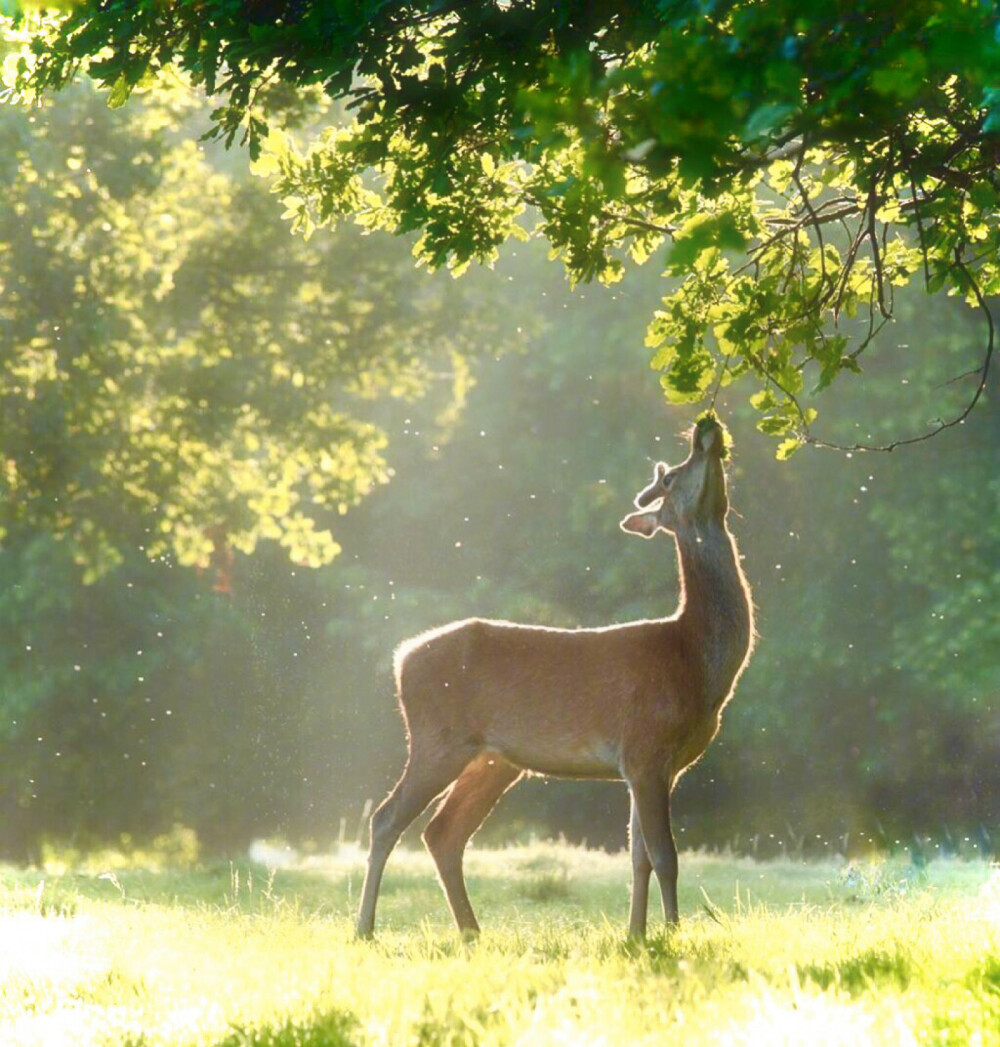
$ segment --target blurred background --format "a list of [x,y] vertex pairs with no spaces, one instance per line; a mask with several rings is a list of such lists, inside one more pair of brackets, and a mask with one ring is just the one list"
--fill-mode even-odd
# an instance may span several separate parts
[[[209,106],[181,84],[150,91],[118,111],[83,82],[43,109],[0,105],[0,718],[0,856],[26,861],[50,843],[85,848],[191,828],[207,852],[227,852],[264,836],[321,848],[358,838],[364,811],[393,785],[406,755],[391,679],[392,648],[410,634],[455,618],[480,614],[572,628],[671,614],[677,605],[677,568],[670,540],[632,541],[617,528],[657,459],[678,462],[694,411],[665,405],[642,340],[664,286],[654,258],[613,287],[569,287],[540,244],[507,249],[492,271],[430,275],[414,268],[410,242],[351,229],[293,238],[265,179],[248,174],[245,155],[197,144]],[[1000,412],[989,394],[964,425],[892,455],[848,455],[806,449],[779,463],[739,383],[721,390],[717,408],[734,433],[730,516],[758,608],[761,641],[713,746],[677,789],[675,822],[681,846],[729,847],[757,855],[893,849],[996,853],[1000,820],[1000,471]],[[982,327],[964,304],[911,295],[862,376],[846,375],[822,396],[825,433],[839,439],[910,435],[969,393],[949,380],[981,355]],[[624,846],[628,804],[622,785],[531,780],[507,794],[481,835],[496,842],[549,834],[612,849]]]

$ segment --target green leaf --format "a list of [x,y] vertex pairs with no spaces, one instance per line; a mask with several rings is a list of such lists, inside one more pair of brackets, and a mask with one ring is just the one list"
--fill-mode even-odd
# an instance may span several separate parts
[[737,251],[743,250],[746,245],[746,238],[738,226],[734,215],[727,211],[720,214],[702,214],[690,219],[676,235],[666,259],[667,272],[673,275],[681,275],[691,270],[703,253],[714,248]]
[[757,429],[766,435],[775,436],[779,436],[789,432],[792,427],[792,419],[786,414],[779,413],[763,417],[756,424]]
[[873,88],[878,94],[905,99],[912,98],[924,85],[927,69],[927,61],[923,53],[917,49],[909,49],[898,56],[889,67],[878,69],[872,73],[871,82]]
[[668,373],[662,376],[661,385],[669,402],[678,404],[698,402],[710,388],[715,374],[715,365],[710,353],[701,350],[688,355],[679,355],[674,361]]
[[125,74],[121,74],[113,85],[108,98],[107,104],[110,109],[117,109],[123,107],[128,100],[133,90],[133,86],[126,77]]
[[973,204],[981,210],[989,210],[997,203],[997,194],[996,190],[990,182],[984,180],[975,183],[969,190],[969,197]]
[[795,107],[785,103],[765,103],[757,108],[746,122],[742,134],[743,141],[752,142],[762,138],[770,137],[777,131],[781,130],[787,120],[795,111]]
[[778,401],[772,389],[769,386],[750,397],[750,405],[760,412],[771,410],[778,405]]

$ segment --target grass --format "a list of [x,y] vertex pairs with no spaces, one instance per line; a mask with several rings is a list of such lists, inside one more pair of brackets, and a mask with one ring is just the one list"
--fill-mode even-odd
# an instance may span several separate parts
[[696,1044],[967,1044],[1000,1047],[1000,870],[987,864],[940,860],[919,871],[904,863],[769,863],[701,854],[681,855],[683,927],[668,935],[654,921],[651,941],[641,948],[623,938],[629,872],[627,858],[551,844],[469,853],[469,884],[485,930],[478,944],[463,944],[453,930],[429,861],[421,853],[397,852],[390,861],[380,905],[380,934],[373,944],[352,941],[351,923],[363,872],[363,856],[355,850],[276,872],[228,862],[186,871],[128,869],[50,872],[0,868],[0,1043],[20,1047],[49,1044],[220,1047],[541,1045]]

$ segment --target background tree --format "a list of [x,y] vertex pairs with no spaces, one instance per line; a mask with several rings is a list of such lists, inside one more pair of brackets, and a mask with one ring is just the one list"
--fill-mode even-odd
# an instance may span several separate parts
[[[361,496],[390,476],[379,402],[426,400],[425,429],[443,443],[469,389],[468,353],[486,339],[496,351],[518,337],[513,321],[492,307],[481,282],[428,281],[398,245],[350,230],[310,243],[290,236],[263,184],[189,141],[183,128],[206,111],[202,97],[176,81],[148,93],[126,110],[110,110],[91,84],[80,83],[47,108],[0,107],[0,447],[0,618],[5,628],[0,654],[0,798],[8,850],[18,850],[45,833],[95,839],[184,817],[221,841],[247,835],[267,792],[270,817],[283,817],[294,796],[275,784],[297,778],[298,726],[294,667],[270,665],[260,648],[290,641],[235,589],[238,556],[254,552],[272,574],[329,561],[340,550],[333,535]],[[259,553],[261,541],[281,548],[278,555]]]
[[[0,472],[0,528],[41,527],[68,541],[91,580],[122,558],[122,547],[141,545],[149,555],[205,567],[235,550],[249,554],[261,537],[277,540],[296,563],[318,565],[335,556],[334,522],[374,485],[387,479],[383,434],[371,420],[370,403],[380,395],[414,398],[446,383],[453,401],[464,397],[470,316],[481,304],[477,288],[428,281],[400,267],[388,244],[350,230],[311,244],[290,237],[260,185],[234,180],[178,131],[201,103],[184,85],[175,83],[127,110],[109,111],[88,85],[67,93],[59,106],[38,110],[5,106],[0,127],[5,206],[0,217],[0,404],[3,454]],[[476,339],[495,332],[484,314],[476,323]]]
[[[912,282],[961,296],[984,314],[978,350],[961,367],[971,391],[944,397],[933,421],[883,438],[882,448],[925,437],[964,419],[984,389],[995,338],[986,298],[998,288],[997,151],[1000,138],[1000,22],[994,5],[947,0],[841,3],[819,0],[640,3],[474,3],[431,0],[351,7],[314,0],[238,4],[179,0],[150,7],[84,0],[64,20],[35,33],[19,82],[36,92],[62,86],[85,64],[120,106],[137,84],[176,65],[222,100],[208,134],[247,143],[304,232],[351,217],[364,228],[419,233],[416,252],[427,265],[463,269],[471,260],[490,261],[508,238],[535,233],[546,238],[574,281],[621,279],[625,255],[644,261],[668,238],[667,273],[678,278],[646,330],[667,398],[683,403],[712,396],[717,386],[749,374],[761,430],[780,438],[784,457],[803,442],[830,443],[813,434],[820,393],[842,372],[857,373],[878,332],[892,319],[896,289]],[[300,152],[269,127],[263,103],[270,85],[321,89],[344,104],[343,117]]]

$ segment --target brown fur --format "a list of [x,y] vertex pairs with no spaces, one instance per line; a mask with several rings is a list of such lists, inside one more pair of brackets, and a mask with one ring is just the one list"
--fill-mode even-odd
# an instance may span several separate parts
[[478,619],[455,622],[407,641],[395,654],[397,692],[408,735],[409,758],[400,782],[372,818],[372,848],[358,923],[359,935],[371,935],[379,885],[386,858],[403,830],[437,795],[445,794],[425,833],[457,924],[464,933],[478,930],[462,877],[463,847],[505,790],[525,772],[563,777],[625,779],[632,793],[633,894],[629,933],[643,936],[650,869],[657,868],[667,920],[676,922],[676,852],[670,827],[669,794],[679,775],[701,756],[717,732],[722,711],[751,652],[754,636],[751,599],[734,541],[725,523],[728,501],[721,459],[721,432],[711,427],[694,432],[690,457],[674,470],[658,464],[653,483],[636,497],[637,506],[648,509],[622,520],[622,529],[649,538],[662,529],[674,535],[681,566],[681,605],[673,617],[594,629],[565,630]]

